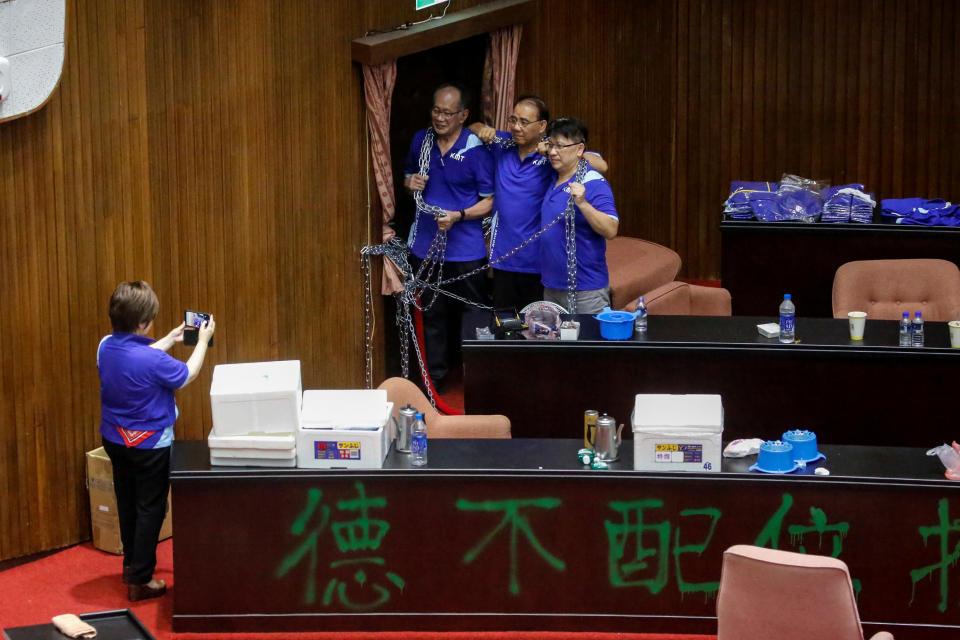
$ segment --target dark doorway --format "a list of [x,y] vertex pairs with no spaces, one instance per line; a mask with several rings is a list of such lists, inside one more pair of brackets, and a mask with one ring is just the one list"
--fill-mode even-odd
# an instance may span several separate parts
[[[414,133],[430,125],[430,110],[433,104],[433,90],[444,82],[454,82],[464,86],[471,95],[468,103],[469,115],[465,125],[482,119],[480,98],[483,69],[489,35],[482,34],[400,58],[397,62],[397,77],[392,100],[390,142],[396,202],[396,215],[392,224],[398,236],[405,240],[414,219],[415,208],[413,199],[403,187],[405,162]],[[401,375],[399,334],[396,325],[396,305],[393,299],[386,299],[384,306],[384,324],[386,347],[386,376]],[[411,348],[409,365],[412,380],[419,380],[418,364]]]

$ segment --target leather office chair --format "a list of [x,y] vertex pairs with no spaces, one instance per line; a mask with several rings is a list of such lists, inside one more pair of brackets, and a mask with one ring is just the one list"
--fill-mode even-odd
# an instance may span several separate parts
[[509,418],[502,415],[443,415],[434,408],[421,390],[411,381],[401,377],[392,377],[381,383],[377,388],[387,390],[388,401],[394,403],[393,414],[396,419],[399,408],[409,404],[424,414],[424,418],[430,438],[511,438],[511,426]]
[[680,269],[681,261],[679,254],[664,246],[637,238],[620,236],[607,241],[606,253],[612,309],[622,309],[642,295],[674,280]]
[[832,296],[833,314],[835,318],[846,318],[849,311],[866,311],[870,319],[885,319],[900,320],[904,311],[912,312],[921,311],[926,321],[949,321],[960,318],[960,269],[952,262],[936,259],[897,259],[893,260],[870,260],[847,262],[837,269],[833,284]]
[[[644,294],[646,304],[649,315],[690,315],[713,316],[732,316],[731,294],[725,288],[694,285],[679,281],[673,281]],[[629,312],[635,310],[637,301],[633,300],[626,308]]]
[[[724,552],[717,605],[718,621],[718,640],[810,640],[820,638],[832,640],[864,640],[848,568],[844,562],[827,556],[809,555],[745,545],[734,545]],[[871,636],[871,640],[894,640],[889,632],[879,632]]]

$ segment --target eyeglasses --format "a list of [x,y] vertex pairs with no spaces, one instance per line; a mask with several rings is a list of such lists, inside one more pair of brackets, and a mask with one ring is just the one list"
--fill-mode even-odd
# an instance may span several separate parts
[[575,142],[567,144],[561,144],[553,142],[549,140],[545,142],[548,152],[552,150],[557,150],[558,152],[566,148],[577,145],[582,144],[582,142]]
[[540,122],[541,120],[530,121],[524,118],[518,118],[512,115],[508,119],[509,125],[513,125],[520,124],[521,127],[526,127],[536,122]]
[[437,106],[431,109],[431,113],[434,117],[438,117],[451,118],[455,116],[463,111],[462,109],[457,111],[452,112],[439,109]]

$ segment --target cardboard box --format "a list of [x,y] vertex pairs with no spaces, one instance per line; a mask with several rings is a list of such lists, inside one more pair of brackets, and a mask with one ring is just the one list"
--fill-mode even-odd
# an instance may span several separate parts
[[386,390],[312,390],[304,392],[300,427],[297,437],[297,466],[301,468],[381,468],[393,441],[395,433],[392,420],[393,403],[387,401]]
[[658,471],[684,471],[719,472],[721,467],[723,419],[722,403],[719,395],[692,394],[684,395],[655,394],[637,394],[632,421],[634,437],[634,466],[635,470]]
[[246,435],[252,432],[269,433],[293,433],[299,427],[302,390],[299,360],[250,363],[222,364],[214,368],[210,392],[212,412],[213,431],[218,436]]
[[[112,464],[103,447],[101,447],[86,453],[87,468],[87,485],[90,497],[91,522],[93,543],[96,548],[119,555],[123,552],[119,529],[116,498],[114,490]],[[171,496],[168,492],[167,511],[158,540],[163,540],[172,536],[172,517]]]

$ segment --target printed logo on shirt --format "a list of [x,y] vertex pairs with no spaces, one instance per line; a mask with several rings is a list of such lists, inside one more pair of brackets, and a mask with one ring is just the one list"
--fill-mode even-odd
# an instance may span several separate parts
[[456,160],[462,163],[464,159],[463,152],[467,150],[461,150],[461,151],[453,153],[448,158]]
[[127,448],[135,447],[152,435],[153,431],[128,430],[118,426],[116,428],[124,442]]

